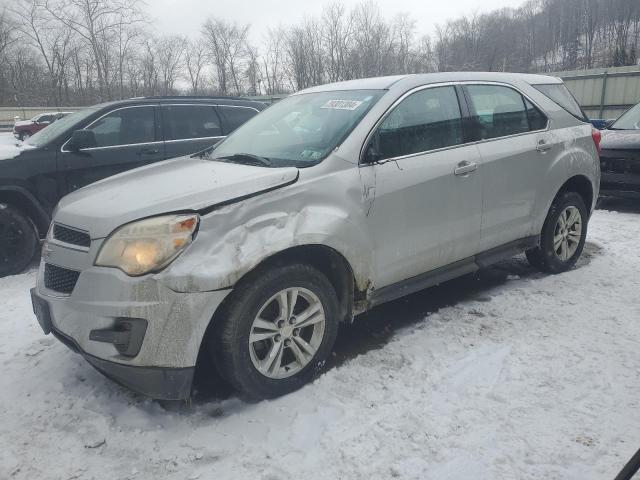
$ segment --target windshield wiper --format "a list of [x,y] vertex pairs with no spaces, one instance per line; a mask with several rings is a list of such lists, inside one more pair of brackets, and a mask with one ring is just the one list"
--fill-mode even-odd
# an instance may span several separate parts
[[235,154],[216,158],[215,160],[228,160],[232,162],[239,163],[244,163],[243,160],[248,160],[252,163],[257,163],[269,167],[273,165],[270,159],[260,156],[248,153],[237,153]]

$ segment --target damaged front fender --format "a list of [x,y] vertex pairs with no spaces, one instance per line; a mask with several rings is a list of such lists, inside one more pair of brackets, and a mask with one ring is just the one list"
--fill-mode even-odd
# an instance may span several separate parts
[[373,252],[371,241],[362,220],[366,214],[359,174],[356,168],[350,167],[318,177],[314,175],[313,181],[305,181],[303,177],[295,184],[232,204],[220,207],[203,216],[197,238],[189,248],[165,271],[157,275],[158,279],[174,291],[183,292],[193,292],[219,290],[233,287],[239,279],[270,257],[290,248],[307,245],[321,245],[332,248],[343,256],[349,264],[354,275],[356,289],[365,291],[370,284],[372,276]]

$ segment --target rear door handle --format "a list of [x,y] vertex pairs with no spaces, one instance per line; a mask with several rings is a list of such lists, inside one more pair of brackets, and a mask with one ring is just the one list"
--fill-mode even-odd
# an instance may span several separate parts
[[138,151],[138,154],[141,155],[152,155],[160,153],[159,149],[144,149],[146,150],[142,150]]
[[454,174],[457,176],[464,175],[473,172],[478,169],[477,168],[477,163],[470,162],[466,161],[461,161],[457,166],[454,171]]
[[539,152],[545,152],[551,149],[552,148],[552,144],[548,143],[547,141],[543,139],[539,139],[537,142],[536,149]]

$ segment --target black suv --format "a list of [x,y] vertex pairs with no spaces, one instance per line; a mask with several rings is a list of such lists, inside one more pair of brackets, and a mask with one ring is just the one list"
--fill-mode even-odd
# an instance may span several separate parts
[[32,136],[13,158],[3,159],[0,171],[0,277],[21,272],[31,261],[37,248],[39,239],[46,235],[53,209],[61,197],[81,187],[121,172],[162,160],[194,153],[210,146],[265,108],[264,104],[239,98],[187,97],[146,97],[100,104],[64,117]]

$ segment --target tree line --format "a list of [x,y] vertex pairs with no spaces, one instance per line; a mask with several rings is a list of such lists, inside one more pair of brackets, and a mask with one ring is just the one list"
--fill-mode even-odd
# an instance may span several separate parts
[[350,9],[338,2],[325,5],[321,14],[296,24],[272,27],[258,43],[249,36],[251,26],[211,17],[204,21],[197,36],[161,35],[152,32],[143,0],[12,0],[7,4],[0,3],[0,106],[76,106],[135,96],[182,94],[203,95],[253,95],[286,93],[322,83],[372,76],[440,71],[465,70],[544,72],[637,64],[638,44],[640,37],[640,0],[528,0],[518,8],[506,8],[484,13],[470,13],[437,26],[434,35],[420,35],[416,30],[416,19],[407,13],[384,19],[374,0],[366,1]]

